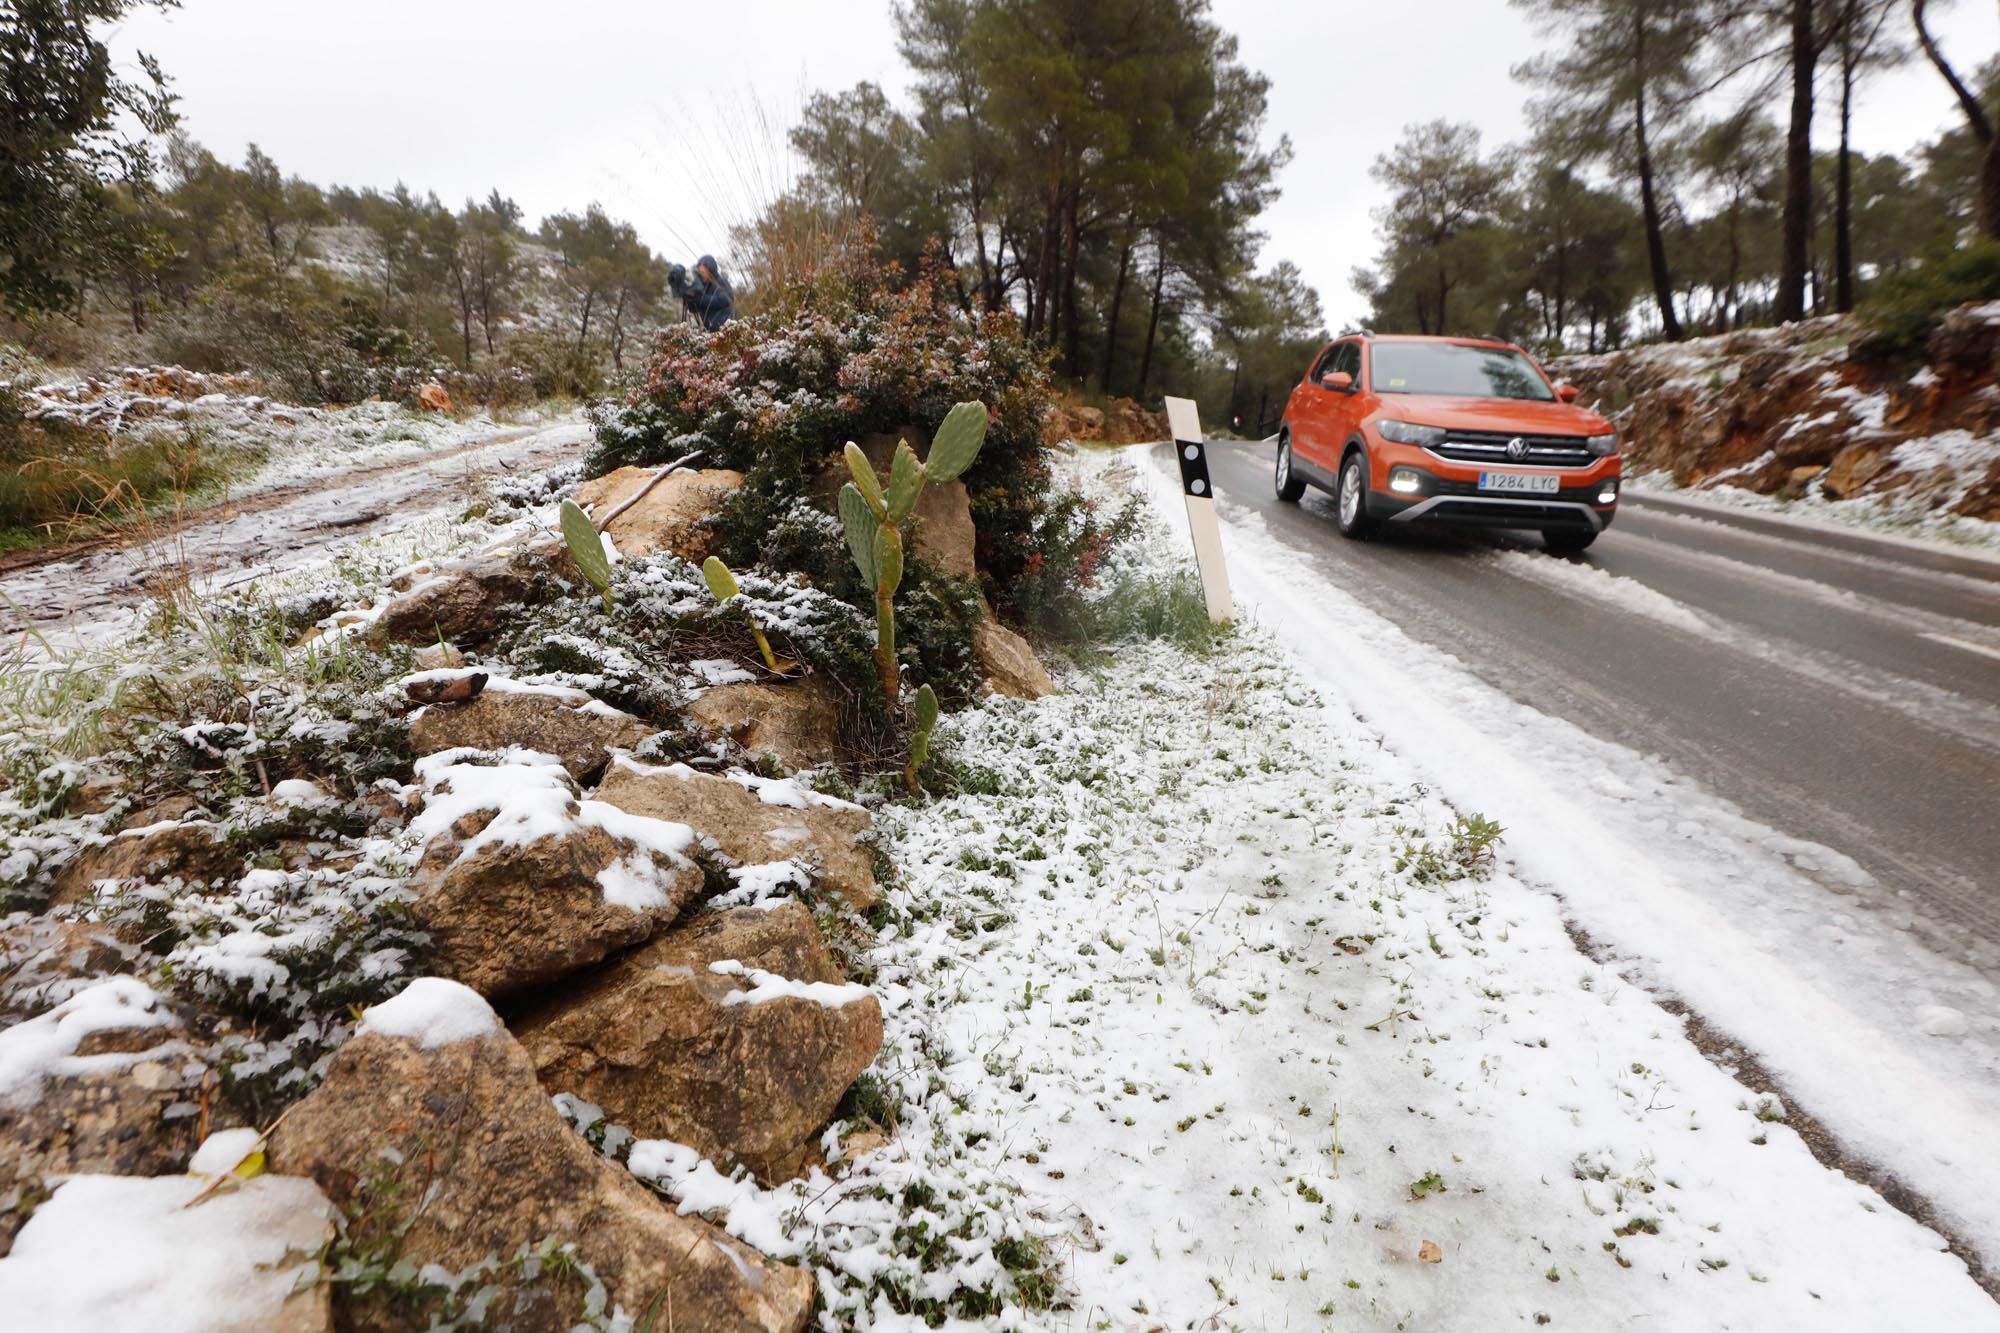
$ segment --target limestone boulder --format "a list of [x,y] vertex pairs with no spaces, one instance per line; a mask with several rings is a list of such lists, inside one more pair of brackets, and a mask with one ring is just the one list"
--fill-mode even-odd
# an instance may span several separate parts
[[116,977],[90,985],[50,1011],[0,1032],[0,1253],[6,1253],[19,1226],[56,1178],[85,1171],[128,1176],[180,1172],[198,1145],[196,1097],[206,1069],[184,1039],[182,1024],[155,992],[133,977]]
[[242,872],[245,863],[218,825],[205,819],[144,825],[121,832],[102,844],[82,850],[57,874],[50,906],[63,906],[87,900],[106,881],[116,884],[180,882],[190,884],[236,879]]
[[975,661],[988,689],[997,694],[1022,699],[1036,699],[1056,693],[1054,684],[1032,648],[1023,637],[1001,624],[989,614],[978,623],[973,632],[972,641]]
[[[568,1243],[607,1289],[608,1309],[642,1321],[663,1292],[671,1291],[674,1327],[718,1333],[796,1333],[810,1316],[815,1288],[807,1273],[768,1258],[697,1218],[680,1216],[620,1167],[596,1154],[560,1117],[522,1048],[474,996],[467,1002],[436,990],[450,983],[427,980],[364,1015],[360,1032],[336,1053],[319,1088],[295,1106],[273,1135],[266,1154],[272,1171],[312,1178],[350,1219],[421,1197],[425,1206],[406,1210],[396,1258],[418,1269],[433,1263],[454,1273],[495,1255],[502,1261],[485,1280],[498,1286],[493,1309],[507,1311],[511,1327],[528,1330],[568,1330],[583,1314],[580,1283],[529,1277],[508,1259],[551,1242]],[[344,1287],[335,1294],[337,1322],[345,1328],[423,1328],[424,1315],[373,1303]],[[420,1004],[407,1003],[420,987],[428,988]]]
[[526,756],[496,766],[454,761],[449,753],[419,763],[426,804],[410,827],[424,848],[410,882],[417,895],[411,914],[431,936],[431,967],[490,997],[553,981],[645,940],[670,923],[703,886],[703,874],[689,856],[695,836],[685,825],[626,813],[599,801],[578,800],[565,771],[545,756]]
[[683,765],[653,766],[615,755],[597,792],[597,799],[629,813],[688,824],[727,857],[741,866],[791,860],[814,866],[820,885],[856,911],[865,912],[878,903],[872,848],[863,841],[873,822],[862,807],[813,793],[792,782],[771,782],[747,774],[719,777],[697,773]]
[[546,1089],[573,1092],[640,1136],[684,1143],[720,1164],[743,1163],[767,1181],[791,1177],[803,1167],[814,1140],[855,1078],[872,1062],[883,1040],[880,1002],[864,987],[845,984],[808,910],[788,902],[768,911],[753,907],[699,916],[623,956],[515,1027]]
[[976,578],[976,530],[970,509],[968,493],[963,482],[955,480],[948,483],[926,485],[913,512],[916,521],[915,548],[920,557],[947,574],[966,579]]
[[[743,473],[725,469],[672,472],[603,528],[621,554],[634,557],[667,551],[697,564],[716,551],[718,534],[710,523],[726,499],[744,483]],[[583,483],[572,498],[595,519],[601,519],[639,491],[656,475],[656,468],[625,467]]]
[[586,782],[602,771],[611,749],[636,747],[656,730],[641,719],[605,705],[582,691],[563,687],[528,685],[496,676],[488,679],[485,689],[468,702],[432,704],[412,714],[409,721],[412,746],[419,756],[462,747],[497,751],[513,745],[555,756],[572,777]]
[[503,546],[423,571],[383,604],[362,632],[365,642],[377,646],[395,642],[420,647],[445,643],[475,645],[489,641],[505,627],[505,608],[537,602],[555,592],[557,579],[573,572],[561,544],[547,537],[514,546]]
[[1833,499],[1851,499],[1888,470],[1890,446],[1880,442],[1858,442],[1841,449],[1834,457],[1821,487]]
[[830,686],[817,677],[782,684],[740,683],[709,687],[687,707],[688,717],[711,731],[726,736],[750,752],[772,754],[789,770],[800,770],[831,762],[836,756],[840,720],[838,702]]
[[[926,563],[958,578],[976,577],[976,530],[971,516],[968,493],[962,481],[926,485],[914,510],[911,550]],[[907,441],[920,460],[927,458],[931,434],[911,423],[896,430],[866,434],[855,441],[880,476],[887,477],[898,442]],[[850,475],[844,462],[837,459],[828,463],[817,479],[816,492],[829,507]]]

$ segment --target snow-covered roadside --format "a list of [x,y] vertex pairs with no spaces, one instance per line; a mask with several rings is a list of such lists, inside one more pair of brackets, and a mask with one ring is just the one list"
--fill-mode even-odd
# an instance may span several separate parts
[[[1461,807],[1483,809],[1510,829],[1509,854],[1527,878],[1560,894],[1566,909],[1628,976],[1683,1000],[1758,1055],[1846,1144],[1936,1203],[1947,1221],[1992,1263],[2000,1251],[2000,1161],[1980,1147],[2000,1120],[2000,1028],[1993,1022],[1995,987],[1976,972],[1935,959],[1913,937],[1844,896],[1859,872],[1845,857],[1759,826],[1658,763],[1507,700],[1449,655],[1417,642],[1337,588],[1286,580],[1287,560],[1256,518],[1224,506],[1225,537],[1240,603],[1310,664],[1307,678],[1381,728],[1389,745]],[[1147,474],[1162,504],[1180,504],[1155,459]]]
[[[1815,492],[1795,498],[1766,495],[1724,482],[1683,488],[1665,471],[1627,473],[1624,487],[1643,501],[1649,494],[1726,513],[1732,510],[1748,512],[1809,528],[1864,532],[1886,540],[1907,542],[1933,550],[2000,557],[2000,523],[1949,513],[1926,500],[1899,492],[1835,501]],[[1937,456],[1957,465],[1967,478],[1990,464],[1999,445],[1970,438],[1966,432],[1951,432],[1952,439],[1923,439],[1906,442],[1892,455],[1900,460],[1929,459],[1934,445]]]
[[[1776,1102],[1741,1086],[1695,1050],[1678,1019],[1570,940],[1559,901],[1509,868],[1483,858],[1475,804],[1454,809],[1273,634],[1253,624],[1211,656],[1159,642],[1118,646],[1103,664],[1062,674],[1063,695],[1033,703],[994,700],[946,719],[938,742],[964,775],[956,796],[878,811],[878,831],[903,877],[867,962],[887,1019],[876,1090],[901,1121],[896,1139],[850,1166],[770,1191],[722,1177],[686,1149],[595,1126],[608,1148],[680,1201],[770,1252],[803,1258],[820,1277],[823,1329],[914,1329],[948,1311],[955,1326],[1075,1329],[1378,1328],[2000,1329],[2000,1313],[1936,1236],[1813,1159]],[[973,1294],[1037,1249],[1055,1285],[1026,1281],[990,1304]],[[1155,527],[1132,572],[1159,577],[1186,563],[1166,531]]]

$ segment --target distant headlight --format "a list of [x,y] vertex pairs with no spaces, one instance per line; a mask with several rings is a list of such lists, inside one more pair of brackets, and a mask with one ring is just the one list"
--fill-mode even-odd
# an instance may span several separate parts
[[1619,448],[1619,436],[1617,431],[1606,434],[1587,437],[1586,444],[1591,453],[1598,456],[1609,456],[1617,453]]
[[1447,434],[1443,428],[1415,424],[1391,419],[1376,422],[1376,429],[1383,438],[1392,442],[1429,447],[1441,443]]

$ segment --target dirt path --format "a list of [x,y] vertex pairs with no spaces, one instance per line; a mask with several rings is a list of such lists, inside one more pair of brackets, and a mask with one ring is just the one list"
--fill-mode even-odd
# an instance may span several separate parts
[[409,459],[264,491],[172,519],[128,527],[77,542],[0,557],[0,632],[15,635],[31,629],[56,646],[81,644],[102,637],[128,622],[145,599],[147,580],[166,567],[217,587],[319,560],[358,540],[405,524],[425,511],[472,499],[479,479],[500,472],[532,472],[577,457],[589,438],[587,424],[573,416],[539,427],[510,431]]

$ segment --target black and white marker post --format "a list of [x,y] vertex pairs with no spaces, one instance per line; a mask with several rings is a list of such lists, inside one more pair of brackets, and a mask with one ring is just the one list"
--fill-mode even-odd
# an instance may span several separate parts
[[1183,486],[1183,491],[1208,615],[1213,623],[1228,623],[1233,617],[1233,603],[1221,544],[1197,407],[1193,400],[1168,397],[1165,404]]

